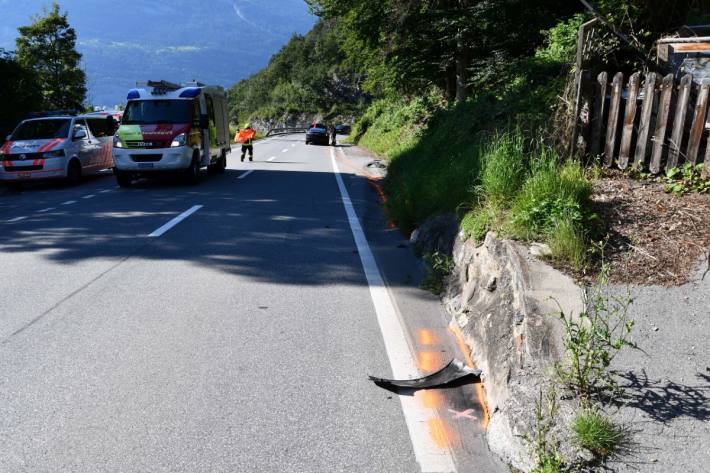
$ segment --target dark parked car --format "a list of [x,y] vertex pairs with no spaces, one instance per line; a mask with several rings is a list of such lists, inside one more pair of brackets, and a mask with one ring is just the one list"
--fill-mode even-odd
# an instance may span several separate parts
[[320,124],[316,124],[308,130],[306,134],[306,145],[313,144],[326,145],[326,146],[330,144],[329,141],[328,131],[325,125]]
[[349,135],[351,132],[351,126],[349,125],[344,124],[340,124],[335,127],[336,129],[336,133],[338,134],[345,135]]

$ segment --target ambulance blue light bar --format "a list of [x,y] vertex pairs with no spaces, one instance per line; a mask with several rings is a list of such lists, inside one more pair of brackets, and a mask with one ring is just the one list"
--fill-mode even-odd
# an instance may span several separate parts
[[129,91],[127,98],[127,100],[132,100],[139,99],[140,97],[140,93],[137,89],[133,89]]
[[196,87],[192,88],[188,88],[181,92],[180,97],[181,98],[193,98],[198,97],[201,93],[201,89],[199,88]]

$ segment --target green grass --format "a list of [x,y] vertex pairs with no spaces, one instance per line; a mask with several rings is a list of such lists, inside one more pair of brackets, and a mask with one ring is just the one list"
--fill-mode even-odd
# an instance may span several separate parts
[[519,191],[526,177],[526,158],[524,138],[521,132],[504,133],[496,135],[482,146],[481,162],[482,166],[480,189],[487,203],[496,207],[508,207]]
[[450,275],[454,267],[454,263],[452,258],[440,252],[435,252],[430,254],[426,254],[424,257],[427,269],[427,274],[421,284],[421,288],[429,291],[435,294],[439,294],[442,292],[445,278]]
[[600,457],[607,457],[617,451],[621,446],[625,439],[625,433],[609,418],[593,410],[586,410],[581,412],[575,417],[572,427],[575,436],[575,440],[580,446],[589,450]]

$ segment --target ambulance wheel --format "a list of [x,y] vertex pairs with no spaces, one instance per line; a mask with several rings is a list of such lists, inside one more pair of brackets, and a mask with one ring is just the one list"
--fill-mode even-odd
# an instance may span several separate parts
[[226,151],[223,150],[220,157],[215,164],[209,166],[208,170],[215,174],[221,174],[225,172],[227,165],[227,160]]
[[132,177],[130,173],[120,172],[121,171],[116,171],[115,175],[116,179],[118,185],[123,188],[127,188],[131,186],[132,182]]
[[81,166],[78,160],[73,159],[69,164],[67,175],[67,181],[68,185],[73,186],[77,185],[81,182],[82,173]]
[[185,179],[188,184],[193,185],[198,184],[199,180],[200,168],[199,155],[196,154],[193,159],[189,168],[185,172]]

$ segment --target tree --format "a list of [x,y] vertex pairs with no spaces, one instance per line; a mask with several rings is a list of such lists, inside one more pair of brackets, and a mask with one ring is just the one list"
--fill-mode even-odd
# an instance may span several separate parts
[[5,136],[9,134],[22,119],[26,118],[27,114],[41,105],[42,98],[38,91],[37,78],[33,70],[28,70],[20,65],[13,54],[0,49],[0,102],[2,106],[0,110],[0,142],[5,141]]
[[50,10],[45,12],[45,16],[35,18],[31,25],[18,28],[20,35],[16,40],[17,50],[17,59],[20,65],[36,72],[45,107],[59,109],[81,109],[86,93],[86,76],[80,66],[81,54],[76,51],[76,32],[69,24],[66,12],[61,14],[59,5],[55,2]]

